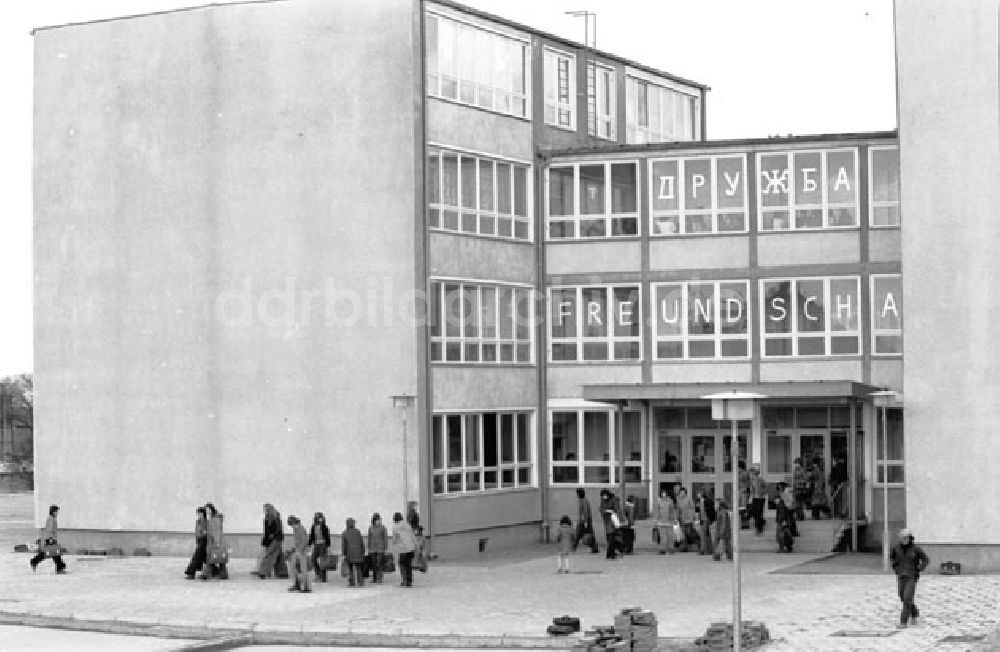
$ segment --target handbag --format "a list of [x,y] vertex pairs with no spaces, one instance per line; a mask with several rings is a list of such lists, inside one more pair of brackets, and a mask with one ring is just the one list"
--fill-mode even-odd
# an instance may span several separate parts
[[684,540],[684,532],[682,527],[679,522],[675,522],[672,527],[673,527],[673,531],[674,539],[675,543],[680,542]]
[[396,568],[393,556],[387,553],[382,557],[381,566],[381,571],[384,573],[391,573],[395,572]]
[[345,560],[345,563],[340,565],[340,573],[341,577],[345,578],[349,578],[349,568],[350,564]]
[[338,566],[338,556],[333,553],[325,553],[318,558],[319,567],[323,570],[336,570]]
[[418,571],[426,573],[428,568],[426,558],[421,550],[415,552],[411,566]]
[[654,526],[652,530],[652,541],[655,545],[660,543],[660,533],[658,527]]
[[227,549],[219,547],[215,547],[208,551],[207,559],[207,563],[211,565],[221,565],[229,563],[229,554]]

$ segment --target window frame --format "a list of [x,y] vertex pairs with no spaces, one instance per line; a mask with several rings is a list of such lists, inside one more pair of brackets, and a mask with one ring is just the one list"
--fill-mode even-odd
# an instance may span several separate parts
[[[700,95],[674,85],[664,80],[652,77],[628,68],[625,75],[626,127],[626,144],[639,144],[663,142],[697,141],[700,135]],[[661,124],[660,130],[653,132],[650,124],[651,108],[651,96],[654,91],[657,95],[657,118]],[[671,122],[669,133],[665,128],[661,107],[664,97],[669,97],[671,104],[670,114]],[[678,123],[682,123],[686,132],[679,137],[677,130]],[[641,106],[639,100],[644,86],[645,104]],[[685,106],[690,107],[690,116],[686,116]],[[645,115],[645,124],[642,124],[640,115]],[[689,122],[684,122],[684,117],[689,117]],[[636,89],[633,97],[632,88]]]
[[[757,226],[759,233],[811,232],[833,230],[840,231],[860,228],[860,177],[858,147],[832,147],[821,148],[758,151],[756,154]],[[819,154],[821,158],[821,166],[819,174],[822,196],[820,204],[796,204],[795,157],[801,154]],[[784,206],[765,206],[761,175],[763,174],[762,157],[782,156],[786,157],[788,177],[786,181],[788,201]],[[828,159],[831,153],[850,153],[853,159],[854,173],[852,181],[853,185],[853,201],[849,202],[829,202]],[[822,225],[815,227],[798,227],[796,223],[796,210],[818,210],[822,210]],[[830,210],[853,208],[855,217],[853,225],[830,225]],[[788,226],[781,228],[764,228],[766,213],[776,213],[782,211],[787,212]]]
[[[429,51],[425,54],[426,96],[528,121],[531,121],[531,44],[529,39],[514,35],[437,10],[427,9],[425,13],[425,23],[437,19],[438,51],[432,55]],[[458,71],[462,62],[453,60],[454,70],[446,74],[442,72],[440,64],[441,30],[442,20],[453,24],[455,42],[461,30],[474,30],[473,40],[478,41],[483,33],[492,39],[490,68],[493,72],[489,92],[491,97],[489,107],[483,104],[484,85],[476,77],[476,58],[468,66],[473,70],[472,79],[464,79]],[[499,71],[512,72],[505,63],[502,67],[497,64],[497,42],[503,44],[509,55],[513,47],[520,47],[521,90],[495,85]],[[453,77],[457,89],[454,97],[444,94],[442,90],[445,76]],[[472,101],[463,100],[461,86],[463,82],[474,85],[474,96]],[[502,108],[500,98],[507,96],[507,109]],[[467,55],[475,57],[479,50],[478,44],[475,52]],[[519,105],[523,109],[519,112],[514,109]],[[432,60],[436,67],[431,66]]]
[[[543,120],[545,124],[560,129],[570,131],[576,131],[577,123],[576,90],[576,54],[548,46],[543,46],[544,91]],[[567,69],[567,100],[564,102],[559,99],[561,93],[559,73],[560,64],[565,61]],[[562,124],[559,119],[561,110],[568,114],[569,124]],[[554,92],[554,101],[549,96],[549,84],[551,79],[555,83]],[[550,57],[554,61],[555,79],[550,78]],[[548,117],[552,108],[553,118]]]
[[[429,229],[436,232],[453,233],[518,242],[530,243],[534,241],[534,169],[531,163],[521,160],[447,146],[432,142],[426,146],[425,163],[430,169],[432,157],[437,159],[437,202],[431,201],[434,195],[431,191],[432,175],[428,174],[427,223]],[[456,189],[456,206],[444,203],[444,185],[443,162],[446,155],[457,156]],[[471,159],[475,164],[476,176],[474,198],[475,207],[463,207],[463,159]],[[492,190],[493,208],[482,208],[483,181],[481,172],[483,163],[490,164],[492,171]],[[509,212],[500,211],[500,176],[499,168],[502,164],[509,166]],[[517,169],[524,169],[525,185],[525,215],[516,215],[517,199]],[[472,216],[476,224],[475,230],[464,229],[464,216]],[[455,228],[446,227],[446,213],[456,214]],[[505,220],[509,225],[509,234],[499,234],[500,225]],[[483,227],[491,222],[493,227],[491,232]],[[519,226],[525,237],[518,237]]]
[[[643,361],[643,319],[642,315],[643,297],[643,283],[629,283],[609,284],[598,283],[582,285],[554,285],[546,287],[546,296],[547,316],[551,317],[553,307],[552,302],[553,291],[575,290],[576,312],[575,337],[555,337],[552,330],[556,322],[549,317],[547,354],[547,359],[550,364],[580,365],[593,364],[635,364]],[[601,289],[605,290],[609,308],[616,289],[630,290],[637,289],[637,313],[633,313],[633,319],[638,325],[638,334],[634,336],[615,336],[613,323],[607,322],[608,314],[614,315],[614,311],[609,309],[606,313],[607,334],[603,336],[584,336],[584,310],[579,309],[583,304],[583,293],[584,289]],[[608,357],[603,359],[589,360],[584,358],[584,344],[601,342],[607,345]],[[572,360],[553,360],[553,349],[555,344],[576,344],[576,358]],[[615,358],[615,343],[638,343],[638,356],[633,358]]]
[[[752,358],[753,322],[750,279],[731,279],[709,280],[701,280],[670,281],[652,282],[651,289],[653,310],[660,310],[660,289],[679,285],[682,289],[682,306],[679,312],[684,316],[682,333],[678,335],[661,334],[659,320],[655,312],[652,321],[652,358],[653,362],[746,361]],[[693,284],[704,285],[710,283],[716,300],[713,307],[713,318],[716,324],[720,323],[722,307],[720,285],[725,284],[742,284],[745,289],[745,301],[747,332],[743,334],[726,334],[719,332],[707,335],[688,333],[689,287]],[[712,357],[690,356],[690,342],[709,341],[714,342],[715,353]],[[668,357],[659,357],[659,342],[682,342],[684,355],[678,358]],[[746,341],[747,354],[743,356],[722,356],[722,343],[726,341],[741,341]]]
[[[641,195],[641,167],[639,159],[621,159],[617,160],[578,161],[562,163],[550,163],[545,169],[544,177],[545,191],[544,197],[545,209],[545,241],[560,242],[575,240],[596,240],[640,237]],[[602,215],[581,213],[580,197],[581,184],[580,167],[592,167],[602,165],[604,172],[604,211]],[[573,174],[573,215],[551,216],[551,188],[550,177],[553,168],[562,169],[572,168]],[[632,165],[635,173],[635,212],[613,212],[613,191],[612,174],[614,165]],[[581,222],[595,222],[602,219],[604,223],[604,235],[581,235],[582,229]],[[572,223],[573,236],[552,236],[552,223]],[[627,224],[626,220],[634,220],[635,233],[615,233],[616,224]]]
[[[616,73],[614,67],[594,61],[587,61],[587,77],[588,135],[602,140],[617,141],[617,90]],[[608,85],[602,94],[601,77],[607,78]],[[606,103],[608,107],[608,113],[601,112],[601,108]],[[601,129],[602,125],[607,127],[606,133]]]
[[[537,448],[535,410],[531,408],[511,408],[494,410],[484,409],[437,410],[432,413],[431,442],[431,492],[433,497],[478,495],[538,488],[538,475],[535,461]],[[461,465],[450,466],[448,417],[460,417]],[[485,431],[484,424],[486,415],[491,415],[497,420],[496,457],[497,464],[486,466]],[[512,423],[512,461],[503,461],[503,440],[500,423],[503,415],[510,415]],[[476,430],[479,462],[470,465],[468,446],[468,417],[473,417],[477,424]],[[523,462],[519,442],[519,415],[525,415],[528,430],[527,451],[527,460]],[[479,488],[468,489],[469,473],[478,473]],[[461,489],[451,491],[449,475],[459,475]],[[503,471],[513,471],[513,486],[503,486]],[[486,475],[490,472],[496,472],[496,487],[486,487]],[[520,472],[523,468],[528,470],[529,479],[527,483],[520,483]],[[441,450],[443,466],[439,467],[435,461],[437,450]],[[436,422],[441,424],[440,430],[435,429]],[[438,492],[437,481],[442,490]]]
[[[900,358],[903,354],[903,324],[905,307],[901,309],[899,317],[900,327],[895,329],[878,328],[876,324],[876,316],[880,309],[876,304],[877,294],[876,282],[881,279],[898,279],[900,284],[900,301],[902,297],[902,276],[899,272],[892,274],[871,274],[869,278],[871,339],[871,356],[882,358]],[[900,352],[879,352],[877,345],[877,337],[898,336],[900,347]]]
[[[897,229],[901,228],[900,195],[900,189],[897,185],[896,196],[895,200],[875,200],[875,190],[874,163],[875,153],[879,151],[897,151],[897,167],[896,174],[898,179],[900,174],[899,147],[897,143],[896,145],[873,145],[868,148],[868,187],[869,229]],[[897,221],[893,224],[875,224],[875,208],[892,208],[896,208]]]
[[[491,366],[496,365],[509,365],[524,367],[535,365],[536,292],[531,284],[451,278],[434,276],[428,279],[428,331],[430,342],[428,356],[431,363],[446,365],[465,364]],[[448,334],[448,286],[458,285],[459,310],[462,310],[467,288],[475,288],[477,315],[474,326],[476,335],[465,335],[471,324],[459,315],[459,334]],[[496,330],[495,336],[484,336],[483,305],[484,290],[493,290],[493,308]],[[530,312],[529,322],[526,326],[527,339],[518,337],[518,303],[519,291],[525,291]],[[509,290],[511,295],[511,338],[502,337],[503,308],[500,301],[501,290]],[[459,359],[449,359],[449,344],[458,346]],[[478,359],[469,359],[468,352],[470,346],[476,347]],[[489,346],[494,347],[493,359],[487,361],[485,352]],[[511,347],[511,359],[505,361],[503,353],[505,346]],[[521,359],[521,352],[527,350],[527,359]],[[436,303],[438,308],[438,315],[432,315]]]
[[[760,326],[759,331],[761,360],[775,361],[782,360],[822,359],[848,359],[862,356],[862,327],[864,316],[860,283],[861,277],[853,275],[833,276],[779,277],[760,278],[758,282]],[[823,282],[824,329],[820,331],[799,331],[798,302],[794,300],[800,282]],[[831,285],[833,281],[854,281],[857,300],[857,328],[853,330],[835,331],[831,329],[832,323],[831,300]],[[768,334],[765,321],[768,313],[765,307],[767,299],[765,288],[767,283],[792,282],[789,298],[790,305],[786,306],[792,328],[788,332]],[[799,354],[799,340],[803,337],[816,337],[823,335],[825,354]],[[792,353],[785,355],[768,355],[766,346],[769,339],[792,339]],[[835,337],[853,337],[857,340],[857,350],[853,353],[833,353],[831,338]]]
[[[648,454],[648,436],[645,425],[645,417],[641,410],[629,408],[623,410],[623,415],[627,413],[639,415],[640,460],[625,459],[623,464],[618,461],[618,437],[617,408],[581,407],[549,407],[547,423],[549,459],[548,464],[548,484],[553,487],[580,486],[605,487],[619,484],[618,472],[621,467],[637,469],[641,483]],[[577,421],[577,449],[579,453],[577,460],[554,460],[553,435],[554,418],[555,413],[575,413]],[[585,413],[606,414],[609,427],[606,436],[610,459],[594,461],[586,459],[585,448]],[[607,468],[609,482],[586,482],[586,472],[587,468]],[[572,481],[555,481],[555,468],[577,468],[577,479]],[[628,484],[638,484],[627,480]]]
[[[873,486],[879,488],[905,488],[906,480],[905,449],[906,445],[905,428],[905,412],[903,407],[891,406],[884,408],[875,408],[875,429],[876,439],[873,445],[874,449],[874,467]],[[889,459],[885,458],[889,450],[880,450],[884,440],[886,449],[888,449],[888,437],[883,438],[882,425],[882,409],[900,413],[900,430],[899,435],[902,439],[901,448],[904,457],[900,459],[893,458]],[[888,471],[892,467],[902,468],[903,482],[888,482]],[[887,425],[893,423],[887,418]]]
[[[649,193],[648,199],[649,213],[649,232],[651,237],[675,237],[681,235],[744,235],[749,233],[750,214],[749,207],[749,192],[747,178],[747,152],[742,152],[724,154],[676,156],[651,158],[647,161]],[[719,208],[718,203],[718,160],[739,158],[741,161],[743,229],[739,230],[719,230],[719,216],[739,212],[738,208]],[[710,160],[711,172],[711,209],[686,209],[685,165],[687,161],[701,161]],[[659,185],[654,178],[654,165],[660,162],[677,162],[677,174],[674,191],[677,197],[678,205],[677,210],[659,210],[654,208],[654,200],[659,192]],[[686,216],[710,216],[712,224],[710,231],[688,232]],[[658,220],[667,220],[673,217],[677,218],[677,230],[673,232],[659,230]]]

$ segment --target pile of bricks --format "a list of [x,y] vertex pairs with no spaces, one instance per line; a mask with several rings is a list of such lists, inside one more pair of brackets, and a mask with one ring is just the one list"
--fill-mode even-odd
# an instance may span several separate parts
[[[733,650],[733,624],[726,622],[717,622],[711,624],[704,637],[697,640],[695,645],[710,652]],[[767,627],[760,621],[741,621],[741,647],[749,649],[761,646],[771,640]]]
[[614,618],[614,626],[596,626],[591,630],[586,631],[581,639],[573,648],[574,652],[597,652],[605,650],[629,650],[633,652],[653,652],[657,651],[658,627],[655,614],[640,607],[623,608]]

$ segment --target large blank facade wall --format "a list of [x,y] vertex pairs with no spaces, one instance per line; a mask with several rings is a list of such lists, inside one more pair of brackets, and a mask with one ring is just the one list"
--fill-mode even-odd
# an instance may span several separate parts
[[[212,500],[224,511],[229,532],[259,531],[261,502],[272,501],[286,514],[325,511],[332,524],[402,507],[400,423],[389,396],[416,391],[415,336],[411,321],[414,281],[415,142],[419,135],[415,99],[415,9],[410,0],[299,1],[220,6],[36,32],[35,201],[37,455],[37,517],[51,501],[60,504],[63,527],[108,530],[190,530],[195,506]],[[413,443],[408,459],[416,469],[418,453]]]
[[955,3],[950,0],[896,1],[901,172],[903,277],[906,316],[904,382],[905,386],[907,521],[920,541],[940,543],[1000,544],[1000,519],[995,518],[995,497],[1000,494],[1000,439],[995,432],[1000,419],[1000,352],[995,325],[1000,322],[997,287],[1000,282],[1000,238],[996,227],[1000,200],[1000,114],[998,110],[998,20],[1000,4],[997,0]]

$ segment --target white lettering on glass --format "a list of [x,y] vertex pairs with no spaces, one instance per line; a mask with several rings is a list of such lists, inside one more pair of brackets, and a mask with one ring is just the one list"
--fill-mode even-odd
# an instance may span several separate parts
[[835,191],[840,189],[841,185],[843,185],[845,190],[849,191],[851,190],[849,176],[846,168],[842,166],[839,169],[834,187]]
[[899,318],[899,314],[896,302],[893,294],[891,291],[886,293],[886,294],[882,309],[881,316],[884,319],[891,310],[894,317],[898,319]]
[[618,306],[619,318],[618,322],[620,326],[632,326],[633,303],[629,302],[619,302]]
[[763,169],[761,173],[766,181],[766,186],[761,190],[762,194],[771,194],[772,192],[780,194],[786,194],[789,192],[788,187],[788,169],[775,169],[768,171]]
[[679,321],[680,305],[679,300],[675,299],[673,302],[674,311],[672,316],[668,316],[667,312],[668,302],[665,300],[661,301],[661,318],[666,323],[675,324]]
[[693,174],[692,177],[692,197],[697,198],[698,187],[704,187],[706,182],[705,176],[701,174]]
[[787,310],[785,307],[785,297],[774,297],[771,301],[771,307],[774,312],[767,317],[772,321],[779,322],[784,320],[787,316]]
[[[742,313],[743,305],[741,301],[731,297],[727,297],[725,302],[726,304],[725,319],[727,322],[734,323],[739,322],[742,318]],[[733,304],[736,308],[736,317],[733,316]]]
[[726,196],[732,197],[736,194],[740,178],[740,173],[736,172],[734,177],[730,177],[729,172],[724,172],[724,176],[728,187],[726,188],[725,192]]
[[674,190],[674,176],[661,176],[659,188],[658,199],[675,199]]
[[815,168],[804,168],[801,170],[803,182],[803,192],[815,192],[818,186],[817,182],[810,174],[814,175],[818,170]]
[[587,304],[588,326],[594,326],[592,325],[602,326],[603,324],[600,317],[601,304],[597,302],[591,301]]
[[559,322],[560,327],[564,324],[565,318],[571,315],[571,308],[573,304],[572,302],[565,301],[559,303],[559,310],[558,312]]
[[851,306],[852,306],[852,295],[843,295],[837,294],[835,299],[837,319],[841,320],[845,319],[843,312],[846,308],[846,318],[848,319],[852,317],[853,313]]
[[695,323],[703,322],[706,323],[711,323],[711,319],[713,303],[711,297],[703,299],[695,299],[694,302]]
[[811,321],[818,321],[820,317],[811,314],[809,308],[810,304],[816,304],[818,301],[816,296],[810,296],[804,301],[803,306],[803,313],[806,318]]

